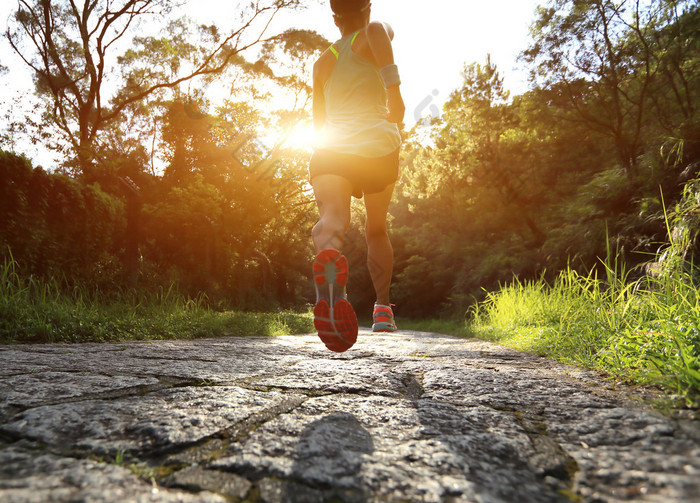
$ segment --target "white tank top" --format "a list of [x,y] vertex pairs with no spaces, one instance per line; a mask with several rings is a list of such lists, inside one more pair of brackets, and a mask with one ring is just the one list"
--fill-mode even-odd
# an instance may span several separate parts
[[401,138],[397,125],[386,120],[387,108],[386,90],[378,68],[372,63],[353,52],[352,45],[359,32],[341,38],[336,44],[338,51],[331,45],[331,50],[336,56],[337,62],[324,88],[324,94],[326,106],[326,120],[317,143],[317,148],[333,151],[338,153],[358,155],[364,157],[383,157],[393,152],[400,146]]

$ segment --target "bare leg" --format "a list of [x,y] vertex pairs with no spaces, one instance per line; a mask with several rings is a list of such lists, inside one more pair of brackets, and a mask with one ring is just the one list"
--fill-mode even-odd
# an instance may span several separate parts
[[345,290],[349,273],[347,258],[340,253],[345,240],[345,234],[350,221],[350,203],[352,186],[346,179],[335,175],[322,175],[314,178],[312,183],[319,210],[320,218],[313,230],[313,237],[317,255],[313,263],[314,282],[316,290],[316,304],[314,308],[314,324],[319,336],[328,349],[337,352],[347,351],[357,341],[358,325],[355,313],[347,298]]
[[312,232],[316,253],[329,248],[342,250],[346,233],[350,220],[350,202],[352,191],[352,186],[349,181],[342,177],[335,175],[321,175],[314,178],[312,183],[320,217]]
[[393,249],[387,233],[386,219],[389,205],[395,184],[391,184],[381,193],[365,195],[364,199],[367,215],[365,234],[368,248],[368,267],[373,283],[377,298],[377,304],[390,305],[389,293],[393,271]]

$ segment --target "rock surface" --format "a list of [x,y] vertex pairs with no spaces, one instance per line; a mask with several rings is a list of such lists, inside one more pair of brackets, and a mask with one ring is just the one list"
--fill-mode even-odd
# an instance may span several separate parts
[[386,501],[455,502],[614,502],[618,501],[685,502],[700,501],[700,421],[691,417],[679,422],[644,406],[627,388],[615,389],[595,374],[484,342],[416,332],[377,335],[362,331],[355,347],[344,354],[329,353],[316,336],[256,337],[170,342],[0,347],[0,502],[126,501],[375,502]]

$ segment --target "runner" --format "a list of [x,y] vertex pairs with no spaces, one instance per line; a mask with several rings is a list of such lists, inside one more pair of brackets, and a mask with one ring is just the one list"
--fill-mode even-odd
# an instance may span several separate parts
[[342,37],[320,56],[313,69],[313,110],[314,124],[319,133],[319,141],[310,161],[309,171],[320,217],[313,230],[313,239],[317,255],[313,267],[317,298],[314,310],[314,323],[320,337],[331,351],[344,352],[356,342],[358,327],[356,315],[347,298],[345,289],[349,275],[347,259],[341,253],[350,219],[350,197],[364,198],[366,213],[366,238],[368,250],[368,266],[376,294],[373,331],[392,332],[396,330],[389,292],[393,268],[393,251],[387,232],[386,218],[389,204],[398,175],[400,136],[397,124],[403,120],[405,108],[400,91],[400,81],[391,43],[393,32],[388,23],[370,22],[371,6],[369,0],[330,0],[334,20]]

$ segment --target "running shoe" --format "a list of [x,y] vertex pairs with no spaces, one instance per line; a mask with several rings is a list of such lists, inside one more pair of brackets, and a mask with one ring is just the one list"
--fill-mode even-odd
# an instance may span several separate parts
[[349,273],[348,259],[336,249],[327,249],[322,251],[316,256],[313,266],[313,272],[317,298],[314,310],[314,324],[319,336],[329,350],[336,352],[343,352],[349,349],[357,341],[358,325],[356,315],[351,305],[347,300],[346,289]]
[[374,322],[372,328],[373,332],[393,332],[397,331],[392,308],[391,306],[387,306],[375,304],[373,314],[373,320]]

